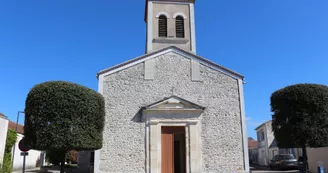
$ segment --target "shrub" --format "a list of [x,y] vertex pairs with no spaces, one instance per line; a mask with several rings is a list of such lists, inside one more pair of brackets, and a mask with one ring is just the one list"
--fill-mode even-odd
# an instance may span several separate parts
[[73,164],[77,163],[78,152],[76,150],[72,150],[67,153],[66,154],[66,159],[67,161],[72,163]]
[[17,133],[16,132],[12,130],[8,130],[7,134],[5,150],[4,158],[3,163],[2,169],[2,173],[11,173],[12,171],[12,160],[11,162],[12,156],[12,148],[13,146],[16,142],[17,137]]

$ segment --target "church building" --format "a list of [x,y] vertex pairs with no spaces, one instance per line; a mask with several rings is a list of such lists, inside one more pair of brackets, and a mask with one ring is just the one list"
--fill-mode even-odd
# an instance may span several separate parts
[[146,54],[101,71],[97,74],[99,92],[104,96],[106,104],[106,120],[103,135],[103,148],[95,152],[94,173],[226,173],[249,172],[248,153],[245,119],[245,114],[243,90],[243,83],[244,77],[238,73],[202,57],[196,54],[196,43],[194,6],[195,0],[146,0],[145,21],[147,25],[147,35]]

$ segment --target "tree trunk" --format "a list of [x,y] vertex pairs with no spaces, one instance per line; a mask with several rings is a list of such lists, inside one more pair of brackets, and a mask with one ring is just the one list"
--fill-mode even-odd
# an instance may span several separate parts
[[60,168],[60,173],[65,173],[65,153],[61,161]]
[[303,145],[302,150],[304,162],[305,172],[308,173],[309,171],[308,160],[306,147],[304,146]]

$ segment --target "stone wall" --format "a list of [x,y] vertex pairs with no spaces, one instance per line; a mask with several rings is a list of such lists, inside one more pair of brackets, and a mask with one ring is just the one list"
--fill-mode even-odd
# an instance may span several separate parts
[[191,75],[190,60],[181,56],[171,52],[155,58],[155,76],[153,80],[144,80],[144,64],[141,63],[121,71],[105,77],[104,79],[103,92],[106,102],[106,120],[104,134],[104,145],[100,152],[100,172],[125,173],[135,172],[133,173],[145,172],[145,126],[144,122],[140,122],[140,118],[138,112],[142,106],[146,106],[171,95],[175,95],[202,106],[207,107],[201,117],[201,138],[202,172],[233,172],[239,170],[243,170],[244,164],[240,110],[238,81],[213,69],[201,65],[201,82],[191,82]]

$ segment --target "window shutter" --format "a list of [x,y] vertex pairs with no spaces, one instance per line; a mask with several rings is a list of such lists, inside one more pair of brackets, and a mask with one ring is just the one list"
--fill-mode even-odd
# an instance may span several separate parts
[[167,18],[163,15],[162,14],[159,18],[159,27],[158,31],[159,37],[167,37]]
[[184,24],[184,20],[183,17],[179,16],[177,17],[176,18],[176,37],[179,38],[185,38]]

